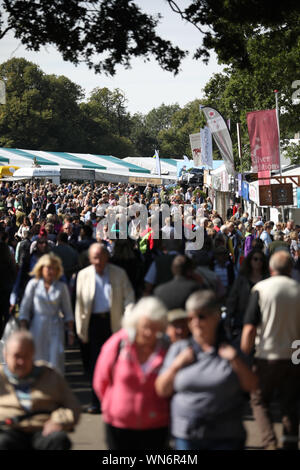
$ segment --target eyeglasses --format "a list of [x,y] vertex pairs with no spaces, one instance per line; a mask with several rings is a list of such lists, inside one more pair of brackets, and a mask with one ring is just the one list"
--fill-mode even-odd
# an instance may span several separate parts
[[258,261],[263,262],[263,259],[260,257],[255,257],[251,258],[255,261]]

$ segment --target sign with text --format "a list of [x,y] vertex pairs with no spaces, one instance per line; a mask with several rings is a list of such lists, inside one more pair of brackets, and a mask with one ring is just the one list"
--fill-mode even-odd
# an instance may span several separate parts
[[156,178],[135,177],[129,177],[129,183],[132,183],[146,186],[147,184],[160,185],[162,184],[162,179]]
[[273,205],[276,206],[280,206],[293,205],[293,187],[292,183],[289,183],[285,184],[279,184],[271,185],[272,187]]
[[198,133],[189,135],[191,148],[193,158],[194,166],[200,166],[201,164],[201,137],[200,132]]
[[259,198],[260,206],[268,206],[268,205],[272,206],[272,190],[271,185],[262,185],[260,186],[259,187]]
[[247,121],[250,143],[252,164],[253,172],[261,172],[274,170],[278,170],[280,165],[279,141],[278,132],[278,127],[275,108],[270,110],[264,110],[247,113]]
[[291,182],[287,184],[278,184],[259,186],[259,198],[261,206],[282,206],[293,205],[293,186]]
[[225,163],[226,169],[229,174],[235,175],[234,160],[231,137],[227,126],[225,120],[217,110],[208,106],[204,106],[200,105],[200,111],[202,111],[207,121],[207,125],[209,128],[217,146]]

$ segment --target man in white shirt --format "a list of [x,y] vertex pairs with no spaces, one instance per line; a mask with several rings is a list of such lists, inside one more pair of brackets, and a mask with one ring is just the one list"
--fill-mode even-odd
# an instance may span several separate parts
[[295,230],[294,225],[294,220],[288,220],[287,225],[286,223],[286,227],[283,231],[284,234],[287,235],[291,232]]
[[185,195],[185,198],[184,198],[186,202],[192,201],[191,200],[193,196],[193,188],[191,187],[189,187]]

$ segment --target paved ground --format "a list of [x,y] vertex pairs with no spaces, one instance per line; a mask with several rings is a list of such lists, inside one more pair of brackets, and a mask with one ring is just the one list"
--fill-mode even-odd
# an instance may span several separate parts
[[[106,450],[107,448],[105,443],[103,422],[100,415],[90,415],[86,413],[82,413],[81,420],[75,431],[69,435],[73,443],[73,450]],[[79,350],[77,349],[68,349],[66,355],[66,377],[75,393],[83,406],[88,405],[90,398],[90,388],[87,380],[83,373]],[[245,419],[244,423],[247,431],[248,436],[246,445],[248,449],[261,449],[261,443],[259,434],[252,416],[251,410],[249,407],[245,413]],[[279,440],[281,436],[281,426],[279,422],[278,410],[275,404],[272,410],[275,421],[275,430]]]

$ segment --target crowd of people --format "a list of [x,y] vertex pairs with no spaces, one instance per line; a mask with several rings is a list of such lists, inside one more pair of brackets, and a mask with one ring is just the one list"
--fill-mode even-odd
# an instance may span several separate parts
[[[243,422],[244,407],[250,395],[253,412],[262,436],[262,444],[265,449],[276,449],[278,444],[272,426],[270,404],[275,391],[280,402],[283,419],[283,448],[297,448],[299,419],[297,410],[300,387],[300,369],[291,359],[293,342],[300,338],[300,229],[293,220],[276,224],[261,217],[252,218],[237,205],[229,208],[225,220],[213,207],[213,203],[200,188],[122,184],[2,182],[0,188],[0,337],[10,317],[16,316],[22,331],[8,344],[6,352],[7,363],[0,375],[19,391],[25,382],[28,396],[35,367],[33,360],[49,364],[61,378],[64,373],[64,345],[79,344],[84,370],[91,383],[91,404],[85,410],[90,413],[102,413],[106,428],[107,446],[115,450],[167,449],[170,445],[177,449],[244,449],[246,437]],[[14,350],[30,356],[30,369],[18,374],[14,362],[9,370],[10,356]],[[74,410],[73,425],[78,421],[78,404],[69,399]],[[0,449],[6,445],[0,430]],[[6,414],[0,404],[0,416]],[[24,442],[18,435],[17,442]]]

